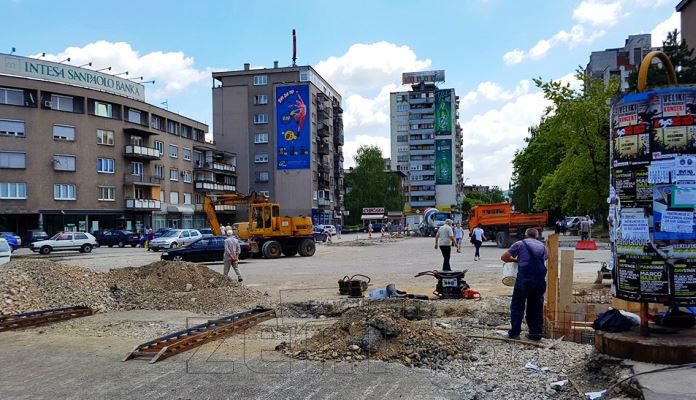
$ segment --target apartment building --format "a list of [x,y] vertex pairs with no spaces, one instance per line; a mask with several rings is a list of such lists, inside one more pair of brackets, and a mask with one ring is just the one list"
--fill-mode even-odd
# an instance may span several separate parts
[[676,6],[676,11],[680,13],[680,28],[681,38],[687,42],[689,48],[696,49],[696,2],[689,0],[681,0]]
[[[217,149],[237,152],[237,190],[243,193],[256,192],[268,195],[272,201],[280,203],[282,214],[312,216],[314,224],[329,224],[341,219],[343,214],[344,178],[342,145],[344,144],[341,95],[310,66],[279,67],[276,61],[273,68],[251,69],[247,63],[242,70],[213,73],[213,125]],[[243,215],[241,206],[238,215]]]
[[628,36],[623,47],[607,49],[603,51],[596,51],[591,53],[589,62],[586,67],[586,73],[590,76],[603,79],[606,85],[613,78],[620,79],[622,92],[629,90],[628,78],[631,73],[638,70],[643,58],[651,51],[659,48],[652,48],[651,39],[651,34],[638,34]]
[[3,211],[0,221],[1,230],[20,232],[37,227],[51,233],[67,229],[93,232],[109,228],[139,230],[149,225],[156,229],[164,227],[202,227],[207,225],[201,212],[202,194],[208,192],[231,192],[235,191],[234,154],[216,151],[206,140],[207,125],[144,102],[144,85],[110,75],[68,65],[12,55],[0,54],[0,206]]
[[406,211],[436,207],[441,210],[451,210],[461,203],[463,185],[462,132],[458,122],[458,109],[459,99],[456,95],[454,89],[439,88],[436,84],[444,82],[444,70],[403,73],[403,84],[411,84],[411,90],[403,92],[391,92],[390,97],[391,137],[391,170],[404,172],[408,177],[408,185],[406,201]]

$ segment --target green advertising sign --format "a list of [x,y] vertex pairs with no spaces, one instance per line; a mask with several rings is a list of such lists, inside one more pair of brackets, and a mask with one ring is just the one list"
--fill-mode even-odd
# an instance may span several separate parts
[[452,102],[452,89],[446,89],[444,90],[439,90],[435,91],[435,111],[434,130],[435,134],[451,134],[452,130],[452,120],[451,116]]
[[436,139],[435,142],[435,173],[436,185],[445,185],[452,184],[452,178],[453,174],[452,169],[452,139]]

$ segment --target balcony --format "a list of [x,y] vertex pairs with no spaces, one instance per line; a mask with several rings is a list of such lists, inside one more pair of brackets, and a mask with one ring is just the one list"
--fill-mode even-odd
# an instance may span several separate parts
[[425,114],[423,113],[428,113],[433,114],[434,112],[434,107],[428,107],[424,108],[411,108],[410,107],[409,112],[413,114],[418,113]]
[[435,190],[417,190],[415,191],[410,191],[409,194],[413,196],[435,196],[436,193]]
[[330,200],[322,198],[319,198],[318,201],[318,205],[321,206],[330,206]]
[[145,160],[156,160],[161,159],[161,152],[157,149],[149,147],[133,145],[126,145],[124,148],[124,158],[130,159]]
[[218,162],[206,162],[194,161],[194,169],[212,170],[223,173],[232,173],[230,174],[236,173],[236,166],[230,164]]
[[408,143],[411,145],[434,145],[434,139],[432,138],[428,138],[430,139],[410,139]]
[[317,128],[317,133],[319,137],[329,137],[330,133],[330,128],[328,124],[324,122],[319,122]]
[[144,199],[128,199],[127,197],[126,201],[125,208],[129,210],[160,210],[161,204],[160,200]]
[[236,192],[236,186],[228,184],[220,183],[214,181],[194,179],[194,189],[200,191],[230,192]]
[[319,164],[318,167],[318,171],[321,175],[321,173],[326,173],[328,174],[330,170],[331,169],[329,164]]
[[[218,204],[220,205],[215,205],[215,211],[218,212],[224,213],[229,212],[236,212],[236,206],[232,205],[222,205]],[[196,204],[194,208],[195,212],[203,212],[203,204]]]
[[427,116],[423,115],[419,117],[421,118],[413,118],[409,119],[409,123],[416,124],[422,124],[433,123],[434,121],[434,116]]
[[434,97],[430,97],[426,98],[413,98],[409,99],[409,103],[412,104],[419,104],[434,103]]
[[330,154],[330,147],[328,143],[323,142],[319,142],[317,145],[317,150],[319,155],[326,155]]
[[414,156],[417,155],[433,155],[435,154],[435,150],[434,148],[432,149],[426,149],[414,150],[410,150],[410,155]]
[[124,185],[129,185],[133,184],[133,185],[156,186],[160,186],[163,179],[162,177],[154,176],[142,175],[124,174]]
[[409,132],[416,134],[432,134],[434,133],[434,129],[432,128],[414,128],[416,129],[409,128]]
[[123,133],[130,135],[146,136],[153,135],[159,135],[159,133],[153,130],[150,130],[148,126],[144,126],[140,127],[127,127],[123,129]]
[[409,184],[413,185],[422,186],[433,186],[435,185],[435,181],[434,176],[432,179],[416,180],[411,179],[409,180]]
[[435,198],[432,200],[428,200],[422,201],[424,200],[418,201],[412,201],[407,204],[409,204],[413,207],[424,207],[435,206],[436,202]]
[[339,146],[345,145],[344,144],[344,135],[342,131],[342,130],[339,132],[335,132],[334,135],[334,145]]

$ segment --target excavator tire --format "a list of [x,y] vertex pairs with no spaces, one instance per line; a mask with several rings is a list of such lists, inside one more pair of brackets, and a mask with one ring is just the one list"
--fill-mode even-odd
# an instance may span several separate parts
[[316,248],[315,242],[311,239],[303,239],[300,243],[298,247],[299,253],[302,257],[307,257],[312,256],[315,254]]
[[271,240],[264,243],[262,247],[262,253],[265,258],[272,259],[280,257],[282,253],[282,247],[278,241]]

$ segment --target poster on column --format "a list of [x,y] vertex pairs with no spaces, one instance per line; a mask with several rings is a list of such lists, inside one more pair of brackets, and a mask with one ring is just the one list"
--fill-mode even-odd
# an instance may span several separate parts
[[653,189],[653,240],[696,240],[696,232],[694,232],[694,214],[693,209],[675,209],[671,207],[672,201],[674,194],[674,186],[670,185],[655,185]]
[[641,260],[639,266],[640,292],[642,296],[648,295],[659,296],[666,296],[670,294],[670,290],[669,279],[666,261],[658,257],[653,257],[655,258]]
[[684,300],[691,300],[696,299],[696,260],[691,259],[689,260],[681,260],[674,263],[673,270],[673,293],[677,301]]
[[648,173],[649,164],[645,163],[618,168],[614,169],[614,180],[616,193],[620,200],[623,207],[631,208],[632,207],[641,207],[650,210],[652,206],[652,186],[649,182]]
[[309,88],[307,84],[300,85],[280,86],[276,87],[275,95],[276,117],[276,141],[277,145],[276,158],[276,166],[278,170],[310,169],[311,134],[310,127],[310,105]]

